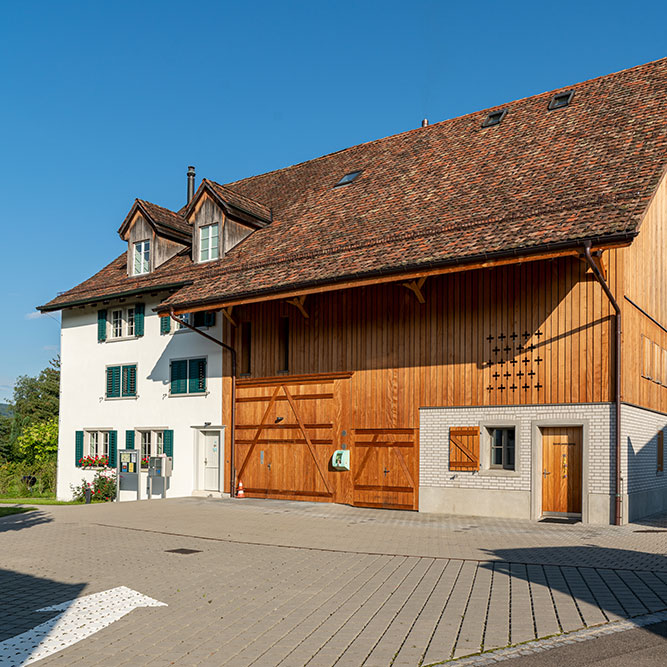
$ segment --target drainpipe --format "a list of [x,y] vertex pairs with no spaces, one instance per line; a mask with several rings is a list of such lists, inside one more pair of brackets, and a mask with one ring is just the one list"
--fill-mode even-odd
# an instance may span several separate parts
[[176,322],[188,328],[207,339],[220,346],[231,354],[231,363],[232,367],[231,372],[232,389],[231,394],[231,432],[230,437],[231,441],[230,452],[230,497],[236,497],[235,445],[235,434],[236,412],[235,400],[236,386],[236,350],[232,347],[200,330],[175,315],[173,307],[169,307],[169,316]]
[[621,525],[621,335],[622,331],[621,324],[621,309],[599,269],[593,260],[591,253],[591,242],[587,240],[584,244],[584,254],[587,262],[601,286],[615,311],[615,329],[616,339],[615,362],[615,415],[616,419],[615,440],[616,459],[615,464],[615,525]]

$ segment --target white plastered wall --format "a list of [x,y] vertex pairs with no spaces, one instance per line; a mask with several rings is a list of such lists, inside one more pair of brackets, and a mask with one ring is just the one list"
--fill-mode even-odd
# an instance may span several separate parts
[[[117,431],[118,449],[124,448],[126,430],[147,429],[171,429],[174,433],[174,468],[167,496],[187,496],[196,490],[197,466],[197,440],[204,425],[209,424],[208,431],[222,424],[222,348],[189,330],[175,331],[173,321],[170,334],[161,336],[159,318],[152,310],[158,302],[149,300],[145,302],[145,331],[142,337],[125,340],[97,341],[97,307],[67,310],[62,313],[61,346],[61,390],[57,489],[58,499],[71,499],[71,485],[79,484],[83,478],[91,480],[95,472],[75,467],[75,432],[79,430],[108,429]],[[207,357],[207,394],[189,396],[169,396],[170,359]],[[137,398],[105,400],[105,369],[107,365],[119,365],[137,363]],[[218,312],[215,326],[205,331],[218,340],[221,335],[221,318]],[[134,300],[128,299],[122,304],[111,303],[103,306],[109,311],[116,307],[133,306]],[[141,448],[138,434],[135,439],[135,448]]]

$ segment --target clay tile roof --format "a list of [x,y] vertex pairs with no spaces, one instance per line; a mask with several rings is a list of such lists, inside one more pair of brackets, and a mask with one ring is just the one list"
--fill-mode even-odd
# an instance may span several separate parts
[[[569,107],[547,110],[555,90],[353,147],[294,166],[220,186],[221,197],[233,192],[244,211],[252,201],[271,211],[274,221],[252,233],[221,260],[189,269],[187,283],[164,302],[180,306],[211,303],[360,277],[386,274],[510,254],[542,252],[590,239],[600,243],[632,238],[667,165],[667,58],[561,89],[575,91]],[[508,109],[500,125],[481,127],[490,111]],[[362,170],[362,175],[349,185],[333,187],[346,173]],[[118,289],[113,279],[108,289]]]
[[208,179],[204,179],[208,183],[220,199],[241,211],[247,213],[261,221],[270,222],[272,218],[271,209],[249,197],[242,194]]
[[192,228],[185,220],[182,216],[168,209],[145,200],[137,199],[137,203],[144,209],[146,213],[157,228],[158,233],[162,232],[168,235],[175,233],[180,236],[191,242]]

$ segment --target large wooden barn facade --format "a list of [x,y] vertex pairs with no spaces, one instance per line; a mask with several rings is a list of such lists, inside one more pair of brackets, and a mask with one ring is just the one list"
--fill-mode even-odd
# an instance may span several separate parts
[[[667,186],[667,59],[637,68],[359,146],[298,165],[223,186],[205,179],[184,209],[172,214],[192,229],[192,241],[141,280],[123,274],[125,260],[44,307],[52,310],[95,288],[89,299],[101,299],[100,283],[108,293],[150,287],[163,296],[154,311],[163,318],[214,310],[222,322],[222,422],[224,426],[225,492],[235,495],[241,482],[246,496],[344,503],[358,506],[506,517],[574,516],[593,523],[623,522],[667,508],[663,442],[667,419]],[[219,224],[221,252],[218,261],[201,263],[202,230]]]

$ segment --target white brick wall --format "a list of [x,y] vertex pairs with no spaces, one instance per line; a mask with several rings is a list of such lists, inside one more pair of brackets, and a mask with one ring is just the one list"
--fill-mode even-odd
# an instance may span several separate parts
[[656,489],[663,489],[667,492],[667,472],[657,473],[657,449],[658,431],[667,429],[667,416],[629,405],[622,405],[621,419],[622,445],[622,468],[626,487],[624,492],[629,494]]
[[[610,485],[614,472],[614,404],[569,404],[563,405],[502,406],[492,407],[421,408],[420,413],[420,487],[450,487],[531,491],[532,422],[550,420],[575,424],[587,420],[589,427],[589,493],[610,493]],[[449,470],[449,427],[478,425],[494,421],[516,423],[518,429],[516,459],[518,463],[518,476],[484,474]]]

